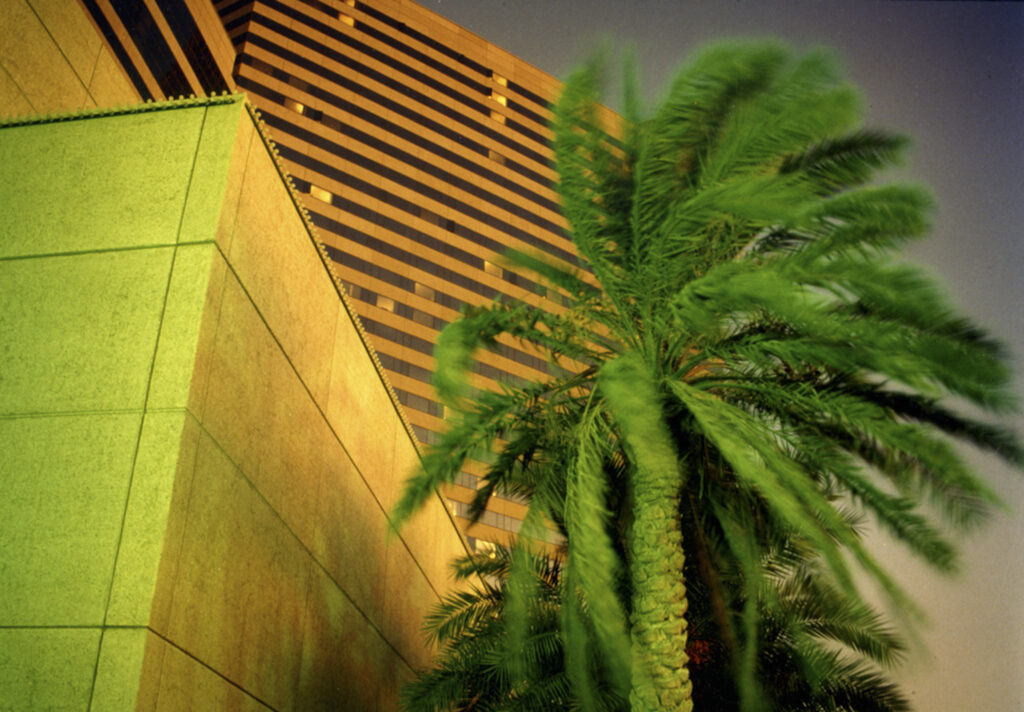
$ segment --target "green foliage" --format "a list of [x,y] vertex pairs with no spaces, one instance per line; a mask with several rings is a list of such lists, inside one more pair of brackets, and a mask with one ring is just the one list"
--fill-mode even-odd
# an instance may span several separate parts
[[[814,626],[798,622],[813,603],[828,601],[832,611],[866,611],[850,566],[865,570],[904,611],[914,606],[861,543],[860,518],[866,515],[928,563],[945,572],[956,569],[956,550],[943,531],[981,522],[998,500],[963,462],[955,444],[967,442],[1021,465],[1024,453],[1011,432],[958,412],[942,400],[951,396],[995,414],[1012,408],[1005,354],[985,333],[951,308],[939,289],[920,271],[895,259],[898,248],[927,232],[930,197],[918,187],[866,185],[876,171],[897,161],[906,141],[860,127],[858,95],[840,79],[828,54],[795,55],[775,44],[729,44],[710,48],[681,70],[658,108],[644,118],[632,98],[622,126],[601,126],[602,65],[592,62],[571,77],[554,112],[554,146],[562,203],[584,271],[514,252],[508,258],[536,273],[571,306],[550,312],[519,302],[472,309],[443,331],[437,350],[437,391],[454,412],[449,429],[411,480],[394,514],[401,522],[441,483],[453,481],[466,459],[485,451],[497,452],[473,508],[479,513],[492,492],[509,491],[530,497],[533,527],[546,517],[569,536],[561,621],[570,634],[564,640],[568,678],[580,690],[600,678],[636,710],[688,708],[686,583],[705,596],[743,710],[756,710],[766,688],[803,689],[790,678],[776,682],[764,666],[767,630],[797,631],[784,656],[802,671],[812,698],[838,678],[846,681],[844,703],[786,709],[902,709],[866,704],[873,673],[807,644]],[[471,398],[465,384],[474,352],[500,338],[518,339],[548,354],[552,377]],[[816,552],[814,576],[798,596],[764,592],[778,544]],[[513,607],[524,622],[528,607],[522,598]]]
[[[584,614],[579,600],[564,595],[565,583],[560,561],[530,554],[519,561],[527,571],[536,595],[528,600],[522,642],[510,656],[508,642],[511,633],[505,619],[514,554],[508,549],[500,546],[490,556],[481,554],[460,558],[454,564],[456,579],[464,584],[460,591],[448,594],[426,619],[423,629],[440,650],[435,668],[420,673],[416,680],[403,690],[402,709],[408,712],[437,712],[452,710],[496,711],[568,709],[623,710],[623,702],[599,682],[586,689],[587,706],[583,706],[569,679],[569,666],[592,681],[598,678],[594,655],[564,663],[560,622],[564,600],[574,600],[573,637],[583,639],[594,637],[589,617]],[[528,671],[524,676],[523,663]]]
[[[434,665],[403,690],[402,709],[406,712],[436,712],[452,710],[625,710],[626,702],[601,681],[608,664],[592,644],[581,657],[565,640],[595,641],[597,612],[589,610],[580,595],[567,595],[572,589],[571,574],[560,560],[530,555],[526,565],[538,594],[528,602],[526,641],[516,654],[530,663],[528,678],[517,677],[507,644],[509,633],[503,614],[507,601],[513,554],[500,546],[493,553],[472,555],[455,560],[453,567],[464,588],[445,597],[424,621],[424,632],[440,649]],[[880,712],[902,712],[910,707],[883,670],[900,660],[906,647],[873,609],[853,605],[842,593],[826,585],[817,574],[814,554],[789,542],[776,542],[772,551],[751,551],[764,575],[730,587],[738,591],[733,607],[758,611],[758,645],[745,648],[756,653],[753,669],[763,682],[765,710],[876,710]],[[694,598],[692,655],[698,683],[696,699],[708,708],[725,711],[739,708],[727,651],[716,632],[703,588],[696,586]],[[726,567],[720,573],[728,578],[738,572]],[[587,685],[573,685],[573,679],[587,679]]]

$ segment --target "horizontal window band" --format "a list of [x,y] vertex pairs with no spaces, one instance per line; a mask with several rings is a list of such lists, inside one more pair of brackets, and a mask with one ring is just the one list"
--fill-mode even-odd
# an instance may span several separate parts
[[[489,114],[489,107],[484,103],[485,96],[475,99],[464,95],[385,54],[371,48],[349,36],[273,0],[262,0],[267,6],[309,27],[326,35],[332,40],[360,52],[406,75],[413,83],[429,87],[449,97],[475,113]],[[440,103],[405,85],[391,77],[321,43],[254,10],[249,17],[251,22],[268,28],[350,68],[359,74],[369,77],[426,105],[440,105]],[[523,125],[512,127],[518,133],[545,148],[551,148],[549,139]]]
[[[323,245],[330,259],[343,266],[392,285],[411,293],[416,293],[416,281],[368,262],[328,244]],[[548,363],[542,359],[509,346],[499,343],[493,351],[497,354],[546,374],[550,371]],[[433,355],[433,343],[408,335],[414,342],[406,343],[400,338],[389,338],[390,333],[383,330],[378,335],[431,356]],[[494,380],[501,380],[521,378],[502,370],[482,363],[474,368],[478,373]],[[434,302],[459,311],[465,303],[434,289]],[[373,320],[360,316],[365,325]],[[393,328],[380,324],[388,329]],[[514,379],[507,382],[515,383]],[[367,326],[367,332],[372,330]]]
[[442,405],[430,399],[393,387],[399,402],[408,407],[428,414],[435,417],[444,418],[444,409]]
[[[373,167],[380,168],[382,177],[389,178],[395,177],[400,185],[455,210],[468,217],[488,225],[510,236],[560,259],[571,255],[527,232],[505,222],[493,215],[458,200],[443,192],[415,181],[347,149],[341,149],[345,155],[338,156],[377,174]],[[277,137],[276,142],[280,155],[285,159],[354,190],[382,201],[412,215],[419,215],[419,208],[408,201],[369,183],[333,165],[325,163],[293,149]],[[499,254],[507,245],[488,238],[458,222],[454,227],[454,233]],[[263,117],[267,124],[286,132],[294,125],[264,112]],[[299,129],[303,133],[295,138],[308,141],[309,132]],[[573,255],[570,264],[577,264],[577,259]]]
[[[364,13],[396,29],[414,39],[486,77],[491,75],[491,70],[449,47],[389,16],[361,2],[357,7]],[[552,107],[550,103],[542,97],[509,80],[507,86],[525,98],[542,107],[550,110]]]
[[268,20],[275,26],[268,28],[309,49],[332,59],[350,71],[343,75],[325,68],[322,64],[286,49],[270,39],[250,32],[246,37],[246,42],[269,52],[370,100],[383,107],[410,118],[422,115],[405,104],[388,99],[379,93],[354,81],[350,78],[362,74],[407,96],[417,102],[493,140],[542,165],[550,165],[550,154],[540,153],[523,145],[512,138],[469,116],[426,96],[323,45]]
[[211,95],[229,90],[229,81],[222,74],[199,30],[191,12],[185,4],[171,0],[157,0],[158,6],[187,60],[201,84],[205,94]]
[[[373,319],[363,316],[359,317],[367,332],[431,356],[433,355],[434,344],[430,342]],[[493,349],[494,353],[544,373],[549,371],[547,362],[514,348],[499,343]]]
[[[365,22],[357,21],[350,24],[357,30],[421,63],[443,74],[469,89],[476,95],[486,94],[490,87],[414,48],[392,35],[388,34]],[[376,60],[400,70],[420,81],[459,100],[445,85],[435,86],[432,79],[421,74],[410,66],[355,40],[353,47]],[[338,11],[318,0],[302,0],[306,5],[321,11],[334,19],[338,19]],[[547,119],[521,105],[516,110],[524,116],[540,126],[547,126]],[[323,33],[333,37],[336,30],[329,26],[325,26],[311,17],[303,23]],[[278,8],[279,2],[269,2],[270,7]],[[365,3],[360,5],[359,9],[365,12],[368,7]],[[492,71],[484,69],[485,76],[490,77]],[[309,23],[316,23],[320,26],[314,27]]]
[[309,211],[312,221],[317,227],[361,245],[381,254],[386,255],[411,267],[421,270],[438,278],[478,294],[488,300],[503,298],[509,300],[514,298],[494,288],[472,279],[460,272],[446,268],[434,262],[403,249],[386,240],[381,240],[351,226],[314,211]]
[[[552,212],[561,214],[558,202],[543,197],[505,176],[490,170],[464,156],[440,147],[422,136],[402,128],[351,103],[340,99],[319,88],[303,82],[307,86],[295,88],[332,104],[394,135],[429,151],[439,157],[474,173]],[[473,183],[458,178],[430,162],[417,157],[391,143],[381,141],[345,121],[325,115],[322,110],[309,110],[304,115],[341,134],[365,144],[370,145],[398,160],[465,190],[465,185],[473,186],[475,190],[484,191]],[[246,77],[238,76],[238,86],[284,106],[286,96]],[[490,155],[485,148],[480,154],[485,157]],[[254,66],[258,71],[264,68]],[[546,187],[552,187],[549,181]]]

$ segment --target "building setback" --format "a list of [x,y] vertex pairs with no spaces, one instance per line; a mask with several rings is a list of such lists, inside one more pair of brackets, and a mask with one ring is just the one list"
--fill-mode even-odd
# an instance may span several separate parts
[[[216,5],[237,52],[233,81],[259,109],[320,233],[419,440],[429,444],[443,427],[443,406],[436,401],[430,382],[437,333],[465,307],[499,298],[522,299],[556,309],[533,278],[505,268],[499,254],[508,247],[537,253],[563,264],[576,261],[556,197],[549,141],[550,102],[559,84],[542,72],[415,3],[396,0],[266,0],[246,2],[223,0]],[[476,366],[478,387],[494,389],[499,381],[544,377],[549,365],[521,344],[510,340],[493,353],[480,354]],[[501,543],[517,530],[525,508],[513,498],[497,496],[472,535]],[[466,507],[483,467],[472,463],[448,492],[453,512],[465,526]]]
[[[507,269],[500,256],[507,247],[535,253],[560,263],[576,263],[555,192],[547,123],[559,85],[553,78],[440,16],[409,0],[207,0],[154,0],[147,2],[81,0],[142,99],[243,90],[258,108],[362,322],[416,437],[428,445],[443,428],[444,412],[430,384],[436,335],[465,306],[511,297],[558,309],[531,276]],[[465,515],[484,465],[471,462],[446,494],[452,511],[475,547],[477,539],[503,543],[517,530],[526,507],[514,498],[497,495],[471,533]],[[544,377],[549,365],[521,343],[509,340],[476,359],[476,387],[493,388],[503,381]]]

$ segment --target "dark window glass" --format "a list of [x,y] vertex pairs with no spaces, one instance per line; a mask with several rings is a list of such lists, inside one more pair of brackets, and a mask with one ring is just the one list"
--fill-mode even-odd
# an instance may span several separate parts
[[133,62],[108,21],[99,8],[95,0],[81,0],[101,31],[115,55],[142,99],[148,101],[154,98],[141,76],[135,67]]
[[110,0],[111,5],[129,34],[164,94],[168,97],[186,96],[198,92],[189,83],[147,7],[136,0]]
[[201,84],[204,92],[208,95],[228,90],[228,84],[218,67],[186,4],[167,0],[158,0],[158,6]]
[[[476,130],[504,144],[519,145],[503,133],[495,131],[489,126],[472,118],[464,111],[459,111],[441,102],[435,100],[398,81],[389,75],[379,72],[352,58],[256,12],[249,16],[252,22],[265,27],[318,53],[335,61],[350,70],[352,76],[364,76],[386,86],[415,101]],[[257,42],[257,35],[246,39],[256,46],[274,45],[268,41]],[[479,106],[479,113],[485,113],[489,118],[490,112],[489,107]],[[548,142],[542,138],[541,145],[547,148]],[[540,135],[531,131],[531,138]],[[540,162],[545,160],[542,156]]]
[[[491,214],[475,208],[455,198],[448,193],[415,180],[399,170],[383,165],[331,141],[324,137],[263,110],[263,119],[268,125],[315,145],[341,158],[361,166],[396,183],[476,219],[489,224],[507,234],[546,251],[553,252],[551,245],[529,233],[503,221]],[[565,231],[558,226],[533,214],[518,205],[514,213],[534,224],[567,239]],[[489,194],[484,191],[473,191],[482,197],[489,196],[491,203],[500,208],[513,205],[511,202]],[[577,262],[567,251],[555,249],[562,253],[559,257],[572,262]],[[311,168],[312,159],[295,158],[296,162]],[[341,171],[325,165],[324,175],[332,175]],[[289,159],[302,155],[292,150]],[[345,182],[344,178],[339,177],[338,181]]]

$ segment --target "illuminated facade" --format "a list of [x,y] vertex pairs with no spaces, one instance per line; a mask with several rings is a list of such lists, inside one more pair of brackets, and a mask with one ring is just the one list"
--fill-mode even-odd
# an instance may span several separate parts
[[[306,206],[371,338],[418,438],[428,444],[442,428],[443,406],[435,400],[430,382],[437,333],[467,305],[507,297],[547,304],[538,283],[501,265],[500,253],[507,247],[536,252],[556,261],[573,263],[574,255],[552,185],[555,175],[550,163],[549,103],[559,84],[542,72],[416,4],[397,0],[324,0],[239,2],[224,0],[216,4],[237,51],[235,82],[259,109],[299,190],[309,196]],[[545,376],[547,363],[511,340],[477,358],[477,386],[492,389],[498,381]],[[504,541],[517,529],[525,508],[515,500],[498,496],[472,533],[487,540]],[[453,513],[462,521],[481,469],[469,466],[449,493]]]
[[[466,306],[508,296],[557,309],[531,277],[506,269],[499,255],[508,246],[564,263],[575,262],[555,192],[549,143],[550,102],[560,86],[553,78],[421,6],[405,0],[220,0],[213,6],[201,0],[155,0],[151,3],[82,1],[143,99],[234,90],[244,91],[259,110],[300,193],[339,276],[344,283],[418,440],[429,444],[441,429],[444,412],[430,385],[436,334]],[[545,376],[548,363],[511,339],[477,358],[475,386],[492,389],[498,382]],[[501,543],[517,530],[526,508],[513,498],[496,496],[472,535]],[[453,514],[462,522],[482,467],[471,463],[447,493]]]

